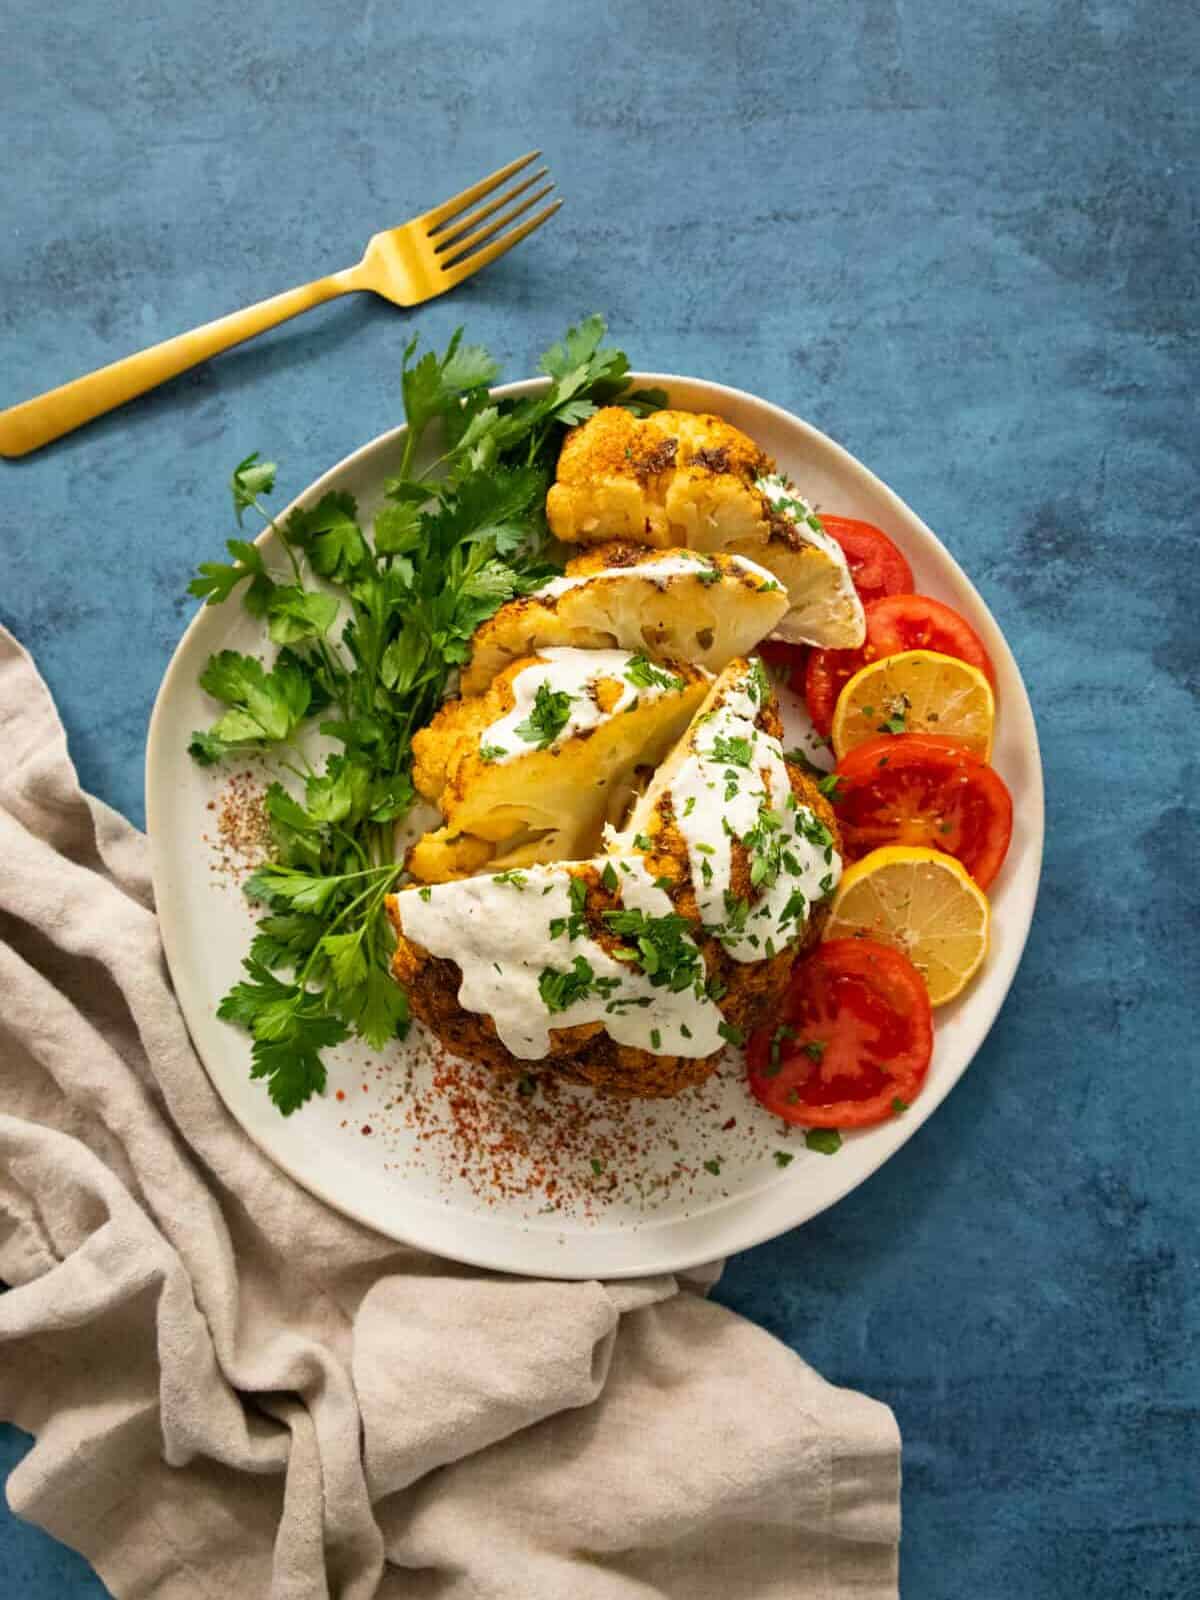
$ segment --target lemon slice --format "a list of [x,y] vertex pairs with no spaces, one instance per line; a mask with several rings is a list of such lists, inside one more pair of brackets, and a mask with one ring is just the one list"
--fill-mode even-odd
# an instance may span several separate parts
[[986,677],[978,669],[954,657],[927,650],[913,650],[887,656],[866,665],[845,684],[837,701],[832,728],[833,747],[838,757],[879,734],[913,732],[945,734],[961,740],[985,761],[990,757],[995,713],[994,695]]
[[959,994],[983,962],[988,946],[990,913],[988,900],[956,858],[931,849],[890,845],[876,850],[846,869],[834,899],[824,933],[825,939],[865,936],[900,950],[912,961],[925,979],[932,1005],[940,1006]]

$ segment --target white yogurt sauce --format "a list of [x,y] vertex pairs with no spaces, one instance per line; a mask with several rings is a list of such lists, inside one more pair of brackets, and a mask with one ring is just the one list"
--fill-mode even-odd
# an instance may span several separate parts
[[[653,984],[635,963],[616,960],[583,929],[570,938],[572,877],[562,863],[402,891],[397,900],[404,935],[434,955],[454,961],[463,973],[457,1000],[465,1010],[492,1017],[501,1042],[519,1060],[540,1060],[550,1052],[550,1031],[599,1021],[617,1043],[661,1054],[700,1058],[722,1049],[721,1012],[703,990],[704,965],[698,950],[698,980],[680,993]],[[653,883],[640,857],[616,861],[596,860],[592,866],[617,870],[623,907],[657,917],[673,912],[668,895]],[[561,1010],[551,1011],[542,995],[544,975],[571,973],[581,960],[591,974],[588,991]]]
[[[659,588],[665,588],[671,579],[680,577],[697,578],[701,572],[714,570],[707,558],[697,552],[682,551],[655,562],[646,562],[627,567],[604,569],[588,574],[556,578],[535,592],[532,599],[553,599],[571,590],[599,581],[641,580],[654,582]],[[737,570],[759,579],[764,589],[777,590],[781,585],[770,571],[748,558],[735,555],[727,558]]]
[[[624,650],[548,647],[537,650],[540,661],[521,671],[510,681],[515,704],[504,716],[488,726],[480,736],[480,749],[489,761],[502,764],[536,749],[555,749],[579,733],[595,727],[633,707],[635,702],[656,700],[666,694],[682,692],[687,680],[651,662],[656,681],[638,684],[627,675],[635,654]],[[520,725],[527,723],[541,688],[570,696],[565,720],[548,744],[518,732]],[[613,679],[621,684],[621,694],[608,711],[602,711],[592,691],[598,679]]]
[[[769,957],[800,936],[812,905],[830,893],[840,878],[842,864],[828,832],[810,809],[795,803],[780,742],[755,725],[763,686],[753,667],[727,689],[720,705],[693,730],[690,752],[669,786],[675,823],[687,844],[691,876],[702,921],[737,961],[752,962]],[[733,841],[736,836],[762,865],[763,876],[748,902],[726,903],[732,880]]]

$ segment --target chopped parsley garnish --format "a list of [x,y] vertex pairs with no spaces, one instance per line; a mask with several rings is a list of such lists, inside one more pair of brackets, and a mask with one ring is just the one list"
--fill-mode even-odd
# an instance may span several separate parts
[[830,849],[834,838],[828,828],[807,809],[801,809],[796,812],[795,833],[819,849]]
[[527,882],[526,874],[517,869],[509,869],[503,872],[493,875],[492,881],[496,884],[511,886],[519,890],[523,890]]
[[780,1024],[773,1032],[768,1051],[768,1063],[764,1071],[764,1076],[777,1076],[782,1067],[781,1054],[782,1046],[785,1041],[796,1039],[796,1031],[794,1027],[788,1024]]
[[583,956],[576,956],[569,971],[563,971],[550,968],[543,969],[538,980],[539,992],[546,1009],[552,1013],[562,1012],[589,995],[596,986],[596,975],[590,963]]
[[842,1147],[843,1141],[840,1133],[837,1129],[813,1128],[805,1132],[805,1143],[807,1148],[816,1152],[827,1155],[834,1155]]
[[478,752],[481,760],[488,764],[496,763],[508,753],[503,747],[492,744],[481,744]]
[[722,938],[727,942],[731,939],[735,939],[744,932],[751,908],[749,900],[740,897],[728,890],[724,894],[725,920],[720,931]]
[[526,720],[516,726],[515,731],[521,738],[541,749],[549,747],[560,734],[570,719],[570,709],[574,697],[566,691],[553,691],[545,681],[537,686],[534,703]]
[[[896,735],[904,734],[907,730],[906,720],[908,712],[911,708],[911,702],[907,694],[901,693],[892,700],[886,710],[890,713],[878,727],[876,731]],[[871,710],[864,708],[865,714],[871,714]]]
[[691,1031],[687,1024],[681,1021],[679,1025],[681,1034],[686,1040],[691,1040],[693,1036]]
[[810,776],[818,778],[828,776],[824,769],[815,764],[810,758],[805,751],[797,747],[783,753],[785,762],[799,766],[803,772]]
[[711,1158],[704,1161],[703,1166],[705,1170],[714,1176],[719,1176],[721,1172],[721,1161],[717,1158]]
[[602,1160],[594,1156],[591,1160],[591,1170],[595,1176],[601,1176],[605,1170],[605,1166]]
[[582,877],[570,876],[568,891],[571,910],[569,917],[552,919],[549,925],[549,931],[552,938],[557,938],[565,933],[569,942],[586,933],[587,927],[586,913],[587,893],[587,883]]
[[430,886],[423,886],[418,889],[419,898],[424,902],[428,903],[432,897],[432,890]]
[[762,706],[769,701],[771,693],[770,684],[764,667],[760,659],[756,656],[751,659],[750,670],[746,687],[749,698],[757,705]]
[[832,803],[836,803],[842,798],[841,779],[836,773],[830,773],[819,779],[816,785],[818,792]]
[[685,687],[685,679],[653,664],[643,654],[633,655],[626,668],[624,675],[627,680],[637,688],[657,687],[681,692]]
[[634,836],[633,844],[635,848],[645,851],[649,851],[653,849],[653,842],[645,833],[639,833]]
[[537,1081],[527,1073],[519,1077],[516,1084],[516,1092],[519,1097],[529,1098],[535,1095],[537,1088]]
[[634,942],[633,958],[654,987],[665,987],[676,994],[690,987],[701,990],[704,980],[704,968],[700,951],[690,936],[688,919],[674,913],[653,917],[640,909],[627,909],[604,911],[604,921],[613,933]]
[[682,813],[684,817],[690,816],[695,807],[696,801],[696,796],[688,796],[685,802],[684,808]]
[[784,848],[783,824],[780,816],[767,806],[760,810],[756,826],[744,836],[743,842],[750,853],[750,886],[769,888],[778,878],[782,863]]
[[660,1029],[655,1028],[651,1030],[650,1037],[651,1046],[654,1051],[660,1051],[662,1041]]
[[716,762],[749,768],[753,754],[751,740],[744,736],[734,736],[718,734],[714,738],[709,753],[710,759]]
[[701,583],[706,586],[710,586],[720,581],[722,575],[720,569],[715,565],[705,565],[696,575]]
[[781,1150],[774,1151],[774,1160],[776,1165],[780,1168],[786,1168],[794,1159],[794,1153]]
[[797,929],[808,920],[808,900],[802,890],[792,890],[787,899],[787,903],[779,914],[779,929],[787,922],[797,923]]
[[817,1064],[821,1063],[828,1047],[828,1041],[813,1039],[804,1043],[801,1047],[804,1054]]
[[891,1102],[891,1109],[894,1115],[899,1115],[905,1112],[909,1109],[909,1103],[904,1100],[900,1097],[896,1095]]
[[745,1031],[723,1019],[718,1025],[717,1033],[729,1043],[735,1046],[741,1046],[745,1040]]
[[606,890],[611,893],[616,891],[619,881],[615,870],[611,862],[606,862],[601,875],[601,883]]

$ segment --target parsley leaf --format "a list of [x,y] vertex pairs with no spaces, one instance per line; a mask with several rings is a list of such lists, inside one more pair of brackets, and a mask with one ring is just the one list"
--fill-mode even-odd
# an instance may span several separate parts
[[631,658],[625,670],[624,677],[634,686],[640,688],[660,687],[664,689],[680,691],[685,687],[685,679],[653,664],[644,655],[638,654]]
[[241,461],[235,469],[229,481],[237,520],[241,526],[244,511],[255,506],[259,497],[273,492],[278,464],[260,460],[259,453],[255,451]]
[[752,758],[752,746],[749,738],[741,736],[717,735],[713,740],[709,756],[713,761],[726,763],[746,768],[750,766]]
[[538,685],[533,706],[526,720],[516,725],[515,732],[523,739],[541,749],[549,747],[563,730],[570,718],[570,708],[574,697],[567,692],[551,690],[548,683],[543,682]]
[[538,980],[539,992],[546,1009],[552,1013],[562,1012],[592,992],[595,981],[595,973],[590,963],[583,956],[576,956],[569,971],[563,971],[550,968],[543,969]]
[[805,1144],[808,1149],[826,1155],[834,1155],[842,1147],[843,1141],[840,1133],[837,1129],[819,1128],[809,1128],[805,1134]]

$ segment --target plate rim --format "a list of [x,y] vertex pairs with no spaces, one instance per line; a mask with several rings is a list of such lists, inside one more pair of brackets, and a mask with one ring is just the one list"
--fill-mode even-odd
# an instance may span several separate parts
[[[703,1239],[712,1210],[615,1229],[616,1236],[648,1242],[655,1232],[697,1234],[692,1246],[607,1264],[599,1273],[554,1262],[545,1245],[578,1237],[528,1229],[520,1220],[471,1213],[473,1243],[435,1242],[406,1226],[407,1216],[385,1220],[267,1142],[260,1129],[247,1122],[226,1090],[220,1066],[210,1064],[190,1025],[187,1004],[175,979],[181,957],[177,928],[163,910],[166,830],[160,827],[154,780],[167,752],[167,710],[191,642],[210,609],[202,601],[178,640],[157,691],[148,726],[144,766],[145,805],[151,876],[160,935],[175,995],[199,1061],[229,1114],[266,1157],[317,1199],[394,1241],[482,1269],[565,1280],[634,1278],[688,1270],[757,1245],[811,1221],[868,1180],[918,1131],[966,1073],[996,1022],[1020,965],[1036,911],[1044,854],[1045,814],[1044,779],[1036,722],[1020,666],[989,606],[954,556],[922,518],[874,472],[836,440],[789,410],[750,392],[709,379],[676,373],[629,372],[630,385],[701,390],[714,397],[765,411],[778,424],[830,455],[841,469],[865,482],[903,522],[912,523],[970,592],[991,650],[998,644],[1014,675],[1025,730],[1021,743],[1029,765],[1029,788],[1022,798],[1022,828],[1026,843],[1027,914],[994,980],[989,1013],[969,1030],[961,1063],[943,1083],[929,1087],[894,1130],[896,1136],[840,1177],[835,1171],[816,1204],[782,1204],[787,1185],[731,1197],[711,1240]],[[371,438],[337,461],[274,515],[278,524],[294,509],[311,503],[364,459],[402,441],[408,428],[402,423]],[[551,380],[536,376],[497,386],[491,392],[494,398],[517,398],[543,390]],[[519,1244],[505,1248],[498,1241],[516,1233],[540,1259],[523,1266]],[[252,540],[261,546],[273,536],[269,525]]]

